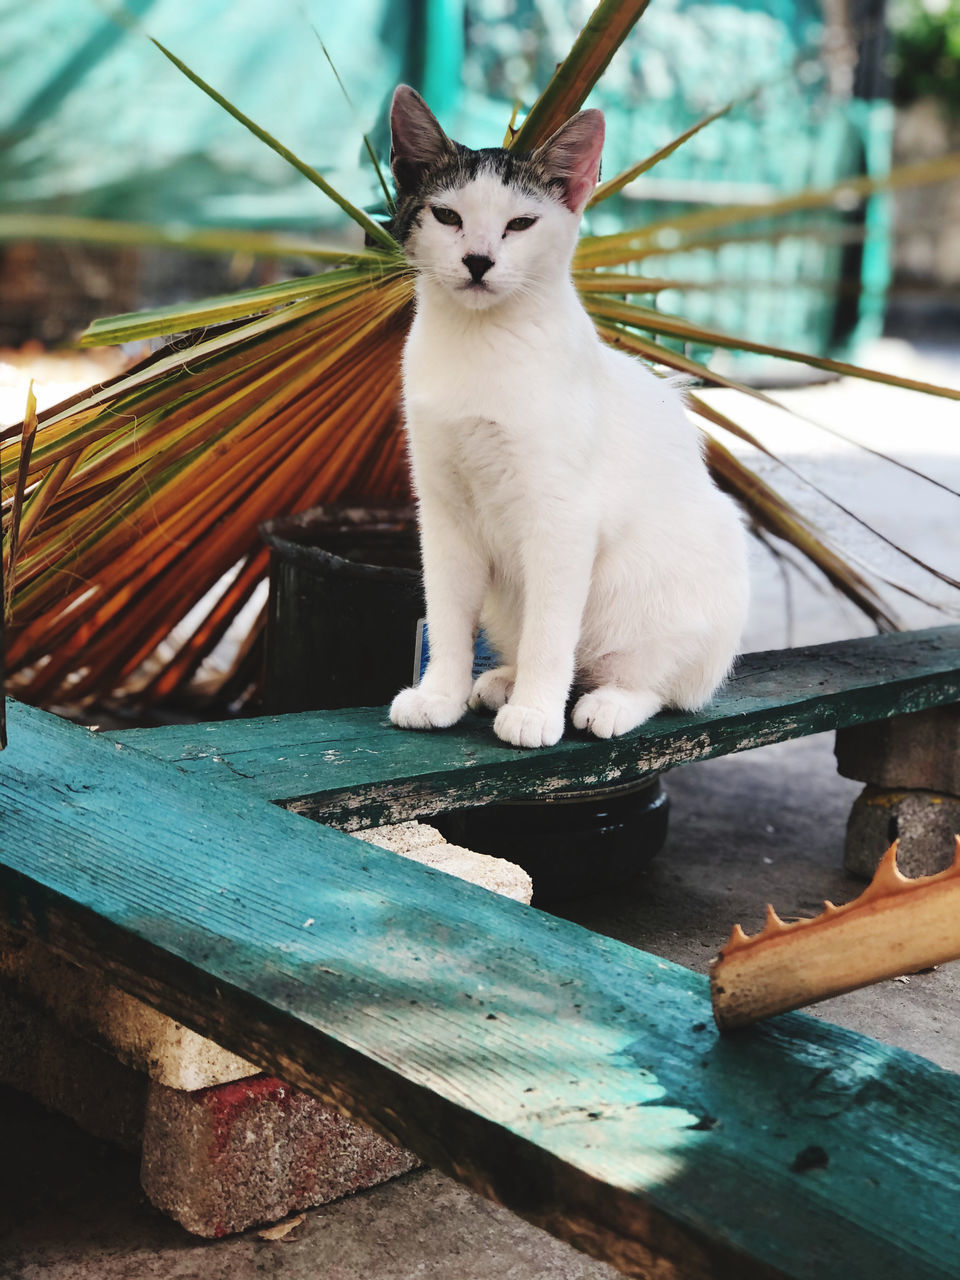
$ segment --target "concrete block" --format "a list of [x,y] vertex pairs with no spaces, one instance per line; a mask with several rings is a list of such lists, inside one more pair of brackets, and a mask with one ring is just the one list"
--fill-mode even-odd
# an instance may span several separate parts
[[837,731],[835,748],[839,773],[883,788],[924,790],[960,796],[960,703]]
[[902,874],[912,877],[933,874],[947,868],[953,861],[955,850],[955,833],[960,832],[960,797],[929,791],[884,789],[868,785],[854,803],[848,822],[845,849],[845,868],[854,874],[871,878],[882,855],[894,840],[899,840],[898,864]]
[[524,869],[504,859],[478,853],[446,842],[440,832],[426,823],[406,822],[352,833],[356,837],[488,889],[529,905],[532,899],[533,881]]
[[[149,1082],[147,1076],[119,1062],[113,1055],[67,1032],[58,1019],[24,998],[9,985],[0,980],[0,1082],[30,1095],[49,1109],[68,1117],[88,1133],[135,1153],[140,1149]],[[15,1158],[8,1151],[3,1158]]]
[[105,1049],[126,1065],[168,1086],[191,1090],[256,1074],[256,1067],[112,985],[104,976],[63,959],[37,939],[14,935],[0,926],[0,980],[20,991],[24,998],[49,1012],[69,1034]]
[[375,1185],[416,1167],[418,1159],[362,1126],[344,1119],[333,1109],[271,1076],[258,1077],[189,1093],[155,1084],[151,1087],[145,1119],[141,1182],[150,1200],[194,1234],[218,1238]]

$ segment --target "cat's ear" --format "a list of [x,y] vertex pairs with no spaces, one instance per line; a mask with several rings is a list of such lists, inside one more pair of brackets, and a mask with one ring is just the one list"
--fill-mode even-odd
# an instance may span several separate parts
[[544,143],[530,157],[536,160],[548,181],[562,181],[564,193],[563,202],[574,213],[579,215],[583,210],[598,180],[605,129],[603,113],[596,109],[587,109],[570,118]]
[[455,154],[455,148],[420,95],[408,85],[399,85],[394,93],[390,115],[392,141],[390,165],[399,191],[408,191],[416,189],[424,172],[439,161]]

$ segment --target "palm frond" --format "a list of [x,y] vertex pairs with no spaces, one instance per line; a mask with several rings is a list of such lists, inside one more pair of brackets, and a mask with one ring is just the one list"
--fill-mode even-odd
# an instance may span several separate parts
[[126,247],[156,247],[200,253],[237,253],[256,257],[288,259],[301,258],[337,264],[371,262],[384,256],[371,250],[356,250],[346,246],[318,244],[315,240],[273,232],[253,231],[231,228],[191,228],[41,213],[21,214],[0,212],[0,242],[27,241],[75,243],[115,248]]
[[384,229],[334,188],[311,166],[301,160],[283,144],[248,117],[154,37],[148,37],[157,49],[180,71],[227,112],[316,186],[336,204],[376,243],[389,252],[395,254],[399,252],[395,241]]
[[691,138],[707,126],[725,115],[742,100],[737,99],[709,114],[643,160],[623,171],[610,180],[598,184],[587,206],[589,208],[617,193],[672,154]]
[[[392,217],[395,210],[395,201],[386,179],[382,166],[368,134],[360,130],[365,150],[373,168],[384,197],[385,205]],[[311,21],[309,24],[317,39],[326,60],[356,123],[359,119],[356,108],[325,43],[315,25]]]
[[[3,430],[2,511],[16,570],[7,661],[18,693],[35,701],[115,697],[149,703],[194,690],[241,611],[256,610],[268,559],[256,530],[264,519],[344,498],[370,504],[409,497],[399,414],[399,359],[411,311],[412,279],[391,236],[158,43],[161,52],[208,95],[318,186],[367,234],[375,247],[356,251],[261,233],[188,232],[74,220],[18,222],[14,215],[0,216],[0,236],[61,236],[103,243],[175,244],[182,248],[303,256],[331,266],[315,275],[193,303],[95,321],[84,342],[122,342],[189,331],[133,368],[13,429]],[[689,343],[771,354],[829,371],[957,400],[956,390],[722,334],[630,300],[685,285],[663,275],[646,279],[627,268],[669,249],[811,234],[835,242],[862,234],[854,228],[791,222],[798,213],[829,211],[882,190],[960,174],[960,155],[900,169],[886,178],[852,178],[821,190],[788,195],[767,204],[698,211],[613,235],[584,237],[576,255],[574,278],[602,338],[650,361],[744,393],[783,410],[778,401],[674,348]],[[762,534],[789,544],[883,629],[897,624],[877,584],[910,590],[856,563],[719,439],[725,431],[777,457],[731,417],[696,395],[690,407],[711,428],[706,453],[716,480],[738,498]],[[648,0],[604,0],[511,141],[526,151],[552,133],[583,101]],[[221,698],[238,696],[252,683],[260,653],[261,611],[211,684]],[[621,189],[730,108],[722,108],[597,190],[596,200]]]
[[[210,326],[264,312],[286,303],[322,298],[326,304],[349,299],[369,290],[372,271],[363,267],[347,267],[321,274],[253,288],[189,305],[180,304],[94,321],[81,338],[82,345],[93,346],[116,344]],[[394,278],[407,272],[404,264],[377,264],[379,279]]]
[[883,175],[850,176],[824,188],[811,189],[772,200],[748,204],[706,208],[663,218],[631,230],[599,236],[584,236],[579,243],[574,263],[580,269],[624,265],[650,256],[719,242],[715,237],[727,228],[753,221],[777,218],[821,208],[848,209],[869,196],[902,188],[942,182],[960,176],[960,151],[945,156],[898,167]]
[[[280,510],[294,510],[345,495],[362,494],[368,501],[396,499],[407,494],[398,417],[399,358],[411,288],[406,276],[376,276],[367,291],[326,305],[322,295],[231,331],[168,354],[145,380],[134,371],[108,393],[96,392],[64,414],[54,410],[43,417],[38,432],[52,436],[28,461],[9,664],[34,699],[79,698],[117,688],[138,689],[138,672],[179,622],[200,608],[191,637],[143,691],[156,698],[189,677],[208,655],[266,570],[256,526]],[[240,560],[245,565],[231,590],[204,610],[205,599]],[[30,520],[30,502],[44,518]]]
[[898,620],[870,582],[854,569],[847,559],[794,507],[714,437],[709,436],[706,445],[706,457],[712,472],[719,485],[732,494],[762,528],[795,547],[844,595],[884,631],[897,630]]
[[823,371],[902,388],[949,399],[960,400],[960,389],[917,380],[816,355],[749,341],[744,338],[734,337],[689,321],[628,302],[618,302],[604,298],[600,301],[591,299],[586,305],[589,312],[598,319],[658,334],[671,336],[712,347],[724,347],[803,364]]
[[649,0],[601,0],[570,50],[512,138],[512,147],[520,152],[530,151],[545,140],[581,107],[612,58],[647,7]]
[[[37,427],[37,406],[32,379],[28,389],[26,410],[23,422],[18,459],[11,500],[10,532],[6,553],[6,566],[0,566],[3,594],[0,603],[3,613],[0,623],[0,629],[11,616],[12,598],[18,567],[18,554],[20,539],[25,536],[22,524],[22,511],[31,454]],[[4,541],[0,538],[0,547]]]

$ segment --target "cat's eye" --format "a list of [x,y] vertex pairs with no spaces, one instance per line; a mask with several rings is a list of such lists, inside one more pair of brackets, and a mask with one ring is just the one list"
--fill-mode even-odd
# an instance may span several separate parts
[[537,217],[527,216],[522,216],[511,219],[506,225],[506,231],[522,231],[528,229],[537,221]]
[[434,218],[443,225],[448,226],[452,226],[458,228],[462,226],[462,219],[454,210],[444,207],[430,206]]

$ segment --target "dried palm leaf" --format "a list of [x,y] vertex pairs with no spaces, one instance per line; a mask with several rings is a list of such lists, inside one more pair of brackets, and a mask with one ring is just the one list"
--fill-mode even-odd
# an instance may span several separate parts
[[941,873],[909,880],[898,871],[895,842],[885,854],[870,884],[856,900],[839,907],[828,902],[820,916],[785,923],[770,905],[764,929],[750,937],[737,924],[710,971],[714,1015],[720,1030],[730,1030],[878,982],[960,958],[960,836],[953,865]]
[[[344,497],[370,504],[409,497],[399,416],[399,355],[410,312],[413,283],[391,235],[165,49],[157,46],[185,75],[336,202],[367,235],[367,249],[327,246],[259,233],[171,232],[110,224],[109,238],[120,243],[174,243],[183,248],[309,258],[329,266],[318,274],[204,301],[96,321],[85,336],[86,343],[116,343],[195,330],[121,375],[38,416],[35,435],[24,425],[6,431],[2,481],[4,526],[18,531],[8,662],[18,694],[37,702],[115,697],[143,703],[186,695],[238,617],[255,606],[268,559],[256,533],[259,521]],[[754,226],[758,221],[818,208],[827,210],[907,182],[932,181],[960,172],[960,157],[952,156],[878,179],[858,178],[757,206],[702,211],[613,235],[584,237],[577,253],[575,279],[602,337],[653,362],[778,403],[674,349],[670,340],[770,353],[832,371],[958,399],[950,389],[722,335],[628,300],[633,295],[655,295],[682,282],[637,276],[635,265],[669,247],[804,234],[810,228]],[[715,437],[708,441],[707,458],[719,483],[734,493],[761,531],[790,543],[882,628],[896,625],[872,575],[864,575],[799,512]],[[647,2],[604,0],[511,141],[522,150],[538,144],[579,107]],[[223,699],[237,696],[255,681],[261,613],[212,683]],[[727,105],[598,189],[595,202],[613,194],[731,108]],[[108,238],[103,223],[33,220],[29,233],[99,241]],[[750,434],[699,399],[693,410],[719,430]],[[16,218],[0,217],[0,238],[28,232]],[[850,236],[850,228],[816,226],[811,235]]]

